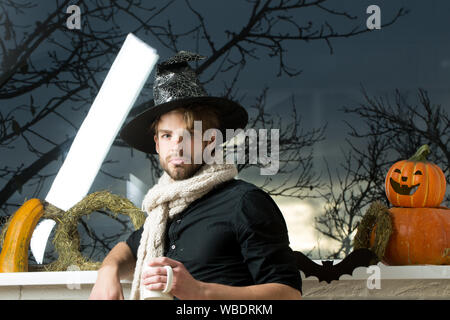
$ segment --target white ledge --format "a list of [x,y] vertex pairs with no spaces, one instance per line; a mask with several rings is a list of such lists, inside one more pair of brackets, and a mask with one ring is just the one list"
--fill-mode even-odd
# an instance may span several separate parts
[[[60,272],[28,272],[6,273],[0,273],[0,286],[31,286],[54,285],[81,284],[94,284],[97,278],[97,271],[62,271]],[[377,265],[380,269],[380,278],[383,280],[397,280],[420,279],[450,279],[450,266],[423,265],[405,266],[387,266],[380,263]],[[348,275],[342,275],[339,280],[365,280],[374,273],[371,269],[364,267],[357,267],[354,271],[352,276]],[[318,281],[317,277],[311,276],[306,278],[301,272],[303,281]],[[122,280],[121,283],[130,283],[130,280]],[[314,260],[315,263],[321,264],[321,260]],[[335,265],[341,260],[335,260]]]
[[[0,273],[0,286],[37,286],[48,285],[87,284],[95,284],[97,277],[97,271],[61,271],[59,272],[27,272],[5,273]],[[121,283],[132,283],[128,280],[122,280]]]
[[[382,263],[378,263],[377,265],[380,269],[380,278],[383,280],[397,280],[426,279],[450,279],[450,265],[420,265],[398,266],[388,266]],[[374,273],[367,267],[359,267],[354,270],[352,275],[342,275],[339,280],[365,280]],[[302,271],[302,278],[304,281],[313,280],[317,280],[317,277],[312,276],[305,278]],[[334,265],[342,261],[340,260],[334,260]],[[314,260],[315,263],[322,264],[320,260]]]
[[[342,275],[338,281],[333,281],[329,284],[312,276],[305,278],[302,271],[303,299],[446,299],[450,299],[450,266],[421,265],[409,266],[387,266],[380,263],[376,266],[367,267],[359,267],[354,270],[353,275]],[[97,271],[64,271],[62,272],[33,272],[11,273],[0,273],[0,300],[83,300],[88,299],[97,278]],[[122,286],[125,299],[128,299],[131,288],[131,280],[122,280]],[[372,287],[373,275],[380,280],[378,286]],[[335,265],[340,260],[334,260]],[[321,264],[320,260],[315,263]]]

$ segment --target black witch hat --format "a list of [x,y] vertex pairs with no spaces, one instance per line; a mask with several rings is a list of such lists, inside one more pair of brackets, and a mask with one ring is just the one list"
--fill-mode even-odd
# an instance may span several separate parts
[[126,124],[122,130],[120,136],[129,145],[141,151],[148,153],[156,153],[155,144],[153,137],[154,133],[150,127],[154,120],[166,113],[180,107],[188,107],[200,103],[215,109],[219,116],[220,126],[219,130],[222,132],[225,142],[225,129],[236,129],[240,128],[244,129],[248,121],[248,115],[245,109],[239,104],[226,98],[209,96],[200,83],[195,72],[188,64],[189,61],[195,61],[206,58],[197,54],[185,51],[180,51],[176,55],[161,63],[157,64],[156,74],[153,89],[154,101],[153,105]]

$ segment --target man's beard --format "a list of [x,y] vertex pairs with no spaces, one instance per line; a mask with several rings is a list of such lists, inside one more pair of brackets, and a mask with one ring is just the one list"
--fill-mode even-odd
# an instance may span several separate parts
[[160,164],[164,171],[174,180],[182,180],[187,179],[193,176],[200,168],[203,164],[191,164],[193,163],[186,165],[169,165],[168,161],[161,161],[161,158],[160,160]]

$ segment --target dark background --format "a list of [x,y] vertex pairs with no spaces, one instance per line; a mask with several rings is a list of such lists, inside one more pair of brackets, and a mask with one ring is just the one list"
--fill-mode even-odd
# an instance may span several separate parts
[[[348,123],[358,130],[367,130],[367,123],[360,116],[343,112],[343,107],[356,108],[367,101],[363,93],[363,88],[369,97],[380,97],[394,103],[397,89],[408,105],[420,105],[418,89],[425,89],[433,105],[441,105],[441,112],[448,114],[450,107],[450,27],[448,17],[450,6],[448,1],[391,0],[387,1],[324,1],[323,6],[350,15],[355,19],[348,19],[342,15],[331,15],[314,7],[280,12],[278,16],[284,15],[302,25],[310,21],[319,25],[327,20],[336,32],[346,33],[353,29],[364,30],[367,17],[366,8],[373,4],[380,6],[382,24],[395,20],[392,24],[373,31],[345,37],[331,38],[329,43],[324,40],[303,41],[298,39],[283,41],[283,63],[301,73],[292,76],[280,71],[279,56],[258,45],[245,60],[245,67],[237,78],[230,96],[240,101],[254,117],[256,110],[251,108],[266,87],[265,110],[273,116],[279,115],[285,124],[292,120],[292,107],[301,118],[300,128],[307,131],[325,126],[322,139],[304,150],[312,154],[312,167],[305,170],[315,174],[322,188],[313,188],[299,197],[280,196],[273,194],[287,220],[293,249],[304,251],[316,256],[326,254],[340,247],[340,242],[332,239],[316,229],[315,219],[326,211],[325,206],[334,201],[330,194],[330,180],[337,181],[336,172],[346,172],[342,164],[351,149],[347,140],[363,150],[368,140],[351,138]],[[75,133],[81,123],[119,48],[125,37],[120,35],[113,41],[116,47],[100,55],[81,72],[91,69],[96,71],[69,83],[69,89],[86,80],[88,88],[80,93],[80,100],[66,101],[60,115],[51,114],[31,128],[40,134],[19,134],[0,144],[0,190],[16,175],[53,147]],[[136,31],[139,22],[136,17],[146,18],[156,12],[135,8],[130,15],[119,10],[113,18],[101,17],[90,20],[88,26],[85,14],[88,9],[107,5],[109,1],[68,1],[81,7],[81,30],[69,30],[63,27],[50,37],[53,41],[43,40],[28,58],[36,69],[54,68],[53,54],[69,54],[74,43],[70,40],[82,32],[94,36],[117,29],[124,34],[132,32],[156,49],[162,61],[175,53],[174,48],[159,41],[152,32],[143,28]],[[151,20],[150,25],[171,26],[174,33],[182,34],[198,26],[200,15],[208,32],[217,47],[231,39],[230,32],[239,32],[247,22],[253,3],[234,0],[230,1],[182,1],[174,2]],[[1,5],[2,72],[8,69],[5,52],[13,49],[58,7],[66,7],[62,1],[0,1]],[[126,196],[126,182],[131,172],[150,187],[157,175],[145,155],[117,144],[112,148],[90,191],[109,190],[116,194]],[[0,98],[0,109],[4,122],[4,135],[14,130],[12,119],[22,128],[31,118],[30,105],[35,105],[37,110],[54,97],[61,95],[62,89],[50,83],[17,96]],[[29,180],[1,204],[3,217],[11,215],[26,198],[36,197],[44,200],[65,153],[56,160],[49,163],[33,179]],[[214,73],[221,66],[218,59],[212,66],[201,72],[200,77],[210,95],[224,95],[236,74],[234,70]],[[126,237],[132,229],[125,230],[106,216],[93,214],[87,222],[100,238],[119,234],[108,246]],[[178,39],[177,48],[197,52],[209,57],[214,54],[200,30]],[[240,178],[261,185],[266,177],[259,176],[256,168],[247,168],[239,173]],[[107,249],[93,245],[88,238],[82,245],[87,254],[100,259]],[[136,105],[151,99],[152,74]],[[279,22],[276,34],[293,32],[292,24]],[[153,1],[142,6],[162,8],[169,2]],[[391,148],[389,158],[390,162],[403,156],[400,150],[396,154]],[[229,58],[235,61],[240,59],[240,51],[234,48]],[[73,77],[73,72],[60,75],[60,82]],[[29,4],[29,8],[14,9],[13,3]],[[63,23],[69,15],[60,10],[59,17]],[[7,27],[4,13],[7,13],[13,27]],[[283,175],[272,177],[274,183],[285,179]],[[401,7],[406,14],[394,19]],[[361,217],[366,207],[360,206],[357,216]],[[6,34],[14,30],[16,36],[11,39]],[[443,138],[448,139],[449,130],[443,130]],[[439,158],[443,170],[448,162]],[[442,117],[443,126],[448,125],[448,118]],[[103,70],[95,70],[99,64],[103,64]],[[128,1],[119,1],[120,5],[125,6]],[[1,89],[7,91],[8,81]],[[100,53],[103,42],[98,41]],[[86,47],[95,46],[95,40]],[[291,175],[304,171],[294,170]],[[346,237],[354,235],[352,230]],[[196,11],[190,10],[188,4]]]

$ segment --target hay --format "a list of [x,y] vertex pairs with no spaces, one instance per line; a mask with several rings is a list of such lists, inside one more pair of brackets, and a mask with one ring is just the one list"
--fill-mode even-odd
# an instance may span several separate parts
[[[383,260],[386,248],[392,233],[392,219],[388,208],[379,202],[373,202],[362,219],[357,229],[357,232],[354,239],[354,249],[364,248],[368,248],[376,254],[378,261],[373,261],[373,264]],[[372,231],[375,227],[375,237],[373,245],[370,247],[370,242]]]
[[[59,209],[48,203],[44,203],[44,213],[43,218],[53,219],[57,224],[53,241],[54,247],[58,254],[58,259],[50,264],[42,266],[35,266],[31,269],[35,271],[65,271],[71,266],[75,266],[82,270],[97,270],[100,266],[102,262],[91,261],[84,257],[79,251],[80,245],[80,239],[77,228],[79,220],[84,216],[96,211],[103,209],[108,209],[116,218],[119,213],[128,216],[133,224],[135,229],[139,229],[143,224],[145,220],[145,214],[130,201],[128,199],[112,194],[107,191],[99,191],[88,195],[78,203],[66,212]],[[1,233],[1,242],[2,244],[6,231],[9,220],[5,225]]]

